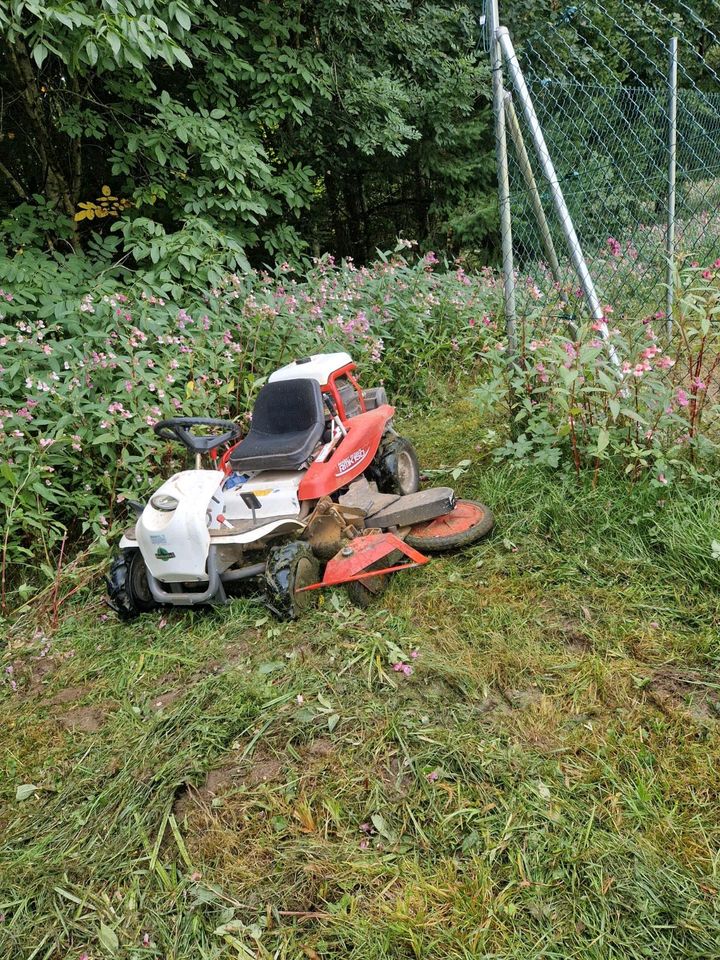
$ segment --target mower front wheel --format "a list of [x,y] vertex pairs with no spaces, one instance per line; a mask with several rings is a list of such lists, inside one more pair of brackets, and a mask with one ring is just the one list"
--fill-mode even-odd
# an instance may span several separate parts
[[303,588],[319,581],[319,563],[308,543],[299,540],[271,548],[268,555],[266,570],[264,576],[265,596],[266,604],[279,619],[285,621],[294,620],[317,604],[317,591],[298,591]]
[[113,561],[106,579],[108,602],[122,620],[131,620],[143,613],[150,612],[159,606],[153,597],[148,586],[146,566],[140,550],[135,547],[121,551]]
[[367,609],[384,594],[389,585],[389,575],[385,574],[348,582],[345,587],[348,596],[353,604],[363,609]]

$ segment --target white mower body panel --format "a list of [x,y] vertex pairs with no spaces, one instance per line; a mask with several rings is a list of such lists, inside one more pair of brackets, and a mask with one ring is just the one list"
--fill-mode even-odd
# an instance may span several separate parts
[[[213,525],[222,508],[222,484],[225,479],[224,472],[215,470],[188,470],[173,475],[155,493],[136,523],[136,539],[144,560],[151,574],[160,582],[195,582],[207,580],[207,560],[210,543],[209,526]],[[152,502],[163,496],[174,498],[177,502],[176,508],[169,510],[156,509]]]
[[[139,547],[149,571],[161,583],[203,582],[208,580],[207,561],[211,544],[219,546],[248,544],[272,534],[290,533],[302,529],[298,491],[302,473],[265,472],[256,474],[228,489],[223,490],[229,479],[221,470],[189,470],[173,475],[154,493],[135,526],[135,542],[124,535],[120,547]],[[175,509],[159,509],[154,504],[168,497],[176,501]],[[242,494],[254,496],[260,505],[253,510],[243,499]]]
[[237,533],[228,530],[226,536],[215,534],[212,538],[212,546],[218,546],[238,544],[240,545],[250,544],[271,535],[289,534],[300,531],[307,525],[299,519],[285,518],[279,518]]
[[[298,490],[303,474],[299,472],[275,472],[267,471],[250,475],[248,480],[224,491],[225,503],[223,513],[228,521],[247,520],[254,520],[259,524],[280,517],[294,517],[299,515],[300,507],[298,496]],[[255,494],[260,504],[253,517],[253,510],[247,505],[241,495]]]
[[270,383],[287,380],[306,379],[315,379],[321,386],[326,386],[332,374],[353,362],[351,356],[343,351],[335,353],[318,354],[291,363],[280,368],[271,374],[268,379]]

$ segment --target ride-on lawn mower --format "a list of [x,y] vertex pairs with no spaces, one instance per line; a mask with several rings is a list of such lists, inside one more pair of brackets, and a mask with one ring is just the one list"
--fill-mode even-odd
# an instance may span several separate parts
[[[180,606],[225,602],[235,583],[255,577],[263,582],[267,604],[280,619],[293,619],[314,602],[317,588],[345,584],[353,600],[363,606],[384,591],[390,573],[429,562],[426,554],[473,544],[492,529],[494,519],[484,504],[456,499],[451,488],[441,487],[419,492],[420,472],[414,447],[392,428],[393,413],[383,386],[362,391],[353,374],[355,366],[348,354],[335,352],[300,359],[274,372],[257,396],[248,433],[242,440],[238,424],[220,419],[180,417],[156,423],[153,430],[160,438],[178,440],[195,454],[195,469],[175,473],[159,487],[146,505],[134,504],[138,521],[123,536],[107,580],[110,605],[126,620],[164,604]],[[200,466],[203,454],[212,461],[210,470]]]

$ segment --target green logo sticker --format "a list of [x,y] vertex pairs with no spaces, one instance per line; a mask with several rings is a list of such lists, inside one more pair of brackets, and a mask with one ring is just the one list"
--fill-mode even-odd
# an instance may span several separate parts
[[158,547],[155,556],[158,560],[167,561],[173,558],[175,558],[175,554],[167,550],[163,547]]

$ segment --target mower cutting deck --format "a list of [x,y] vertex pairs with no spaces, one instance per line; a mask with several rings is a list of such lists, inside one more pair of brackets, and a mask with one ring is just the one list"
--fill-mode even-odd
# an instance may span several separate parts
[[[161,605],[185,606],[224,602],[237,582],[257,577],[263,582],[267,605],[282,619],[296,618],[311,602],[318,588],[345,584],[354,600],[363,605],[383,591],[390,573],[428,563],[426,554],[473,543],[492,529],[492,515],[484,505],[457,499],[447,486],[419,492],[420,469],[413,446],[392,428],[393,411],[382,387],[363,391],[354,377],[355,366],[347,353],[303,357],[275,372],[257,396],[249,432],[242,440],[236,423],[212,418],[173,418],[153,427],[159,438],[178,440],[195,455],[195,469],[178,472],[162,483],[124,536],[107,580],[110,605],[126,620]],[[203,455],[210,459],[211,469],[200,466]]]

